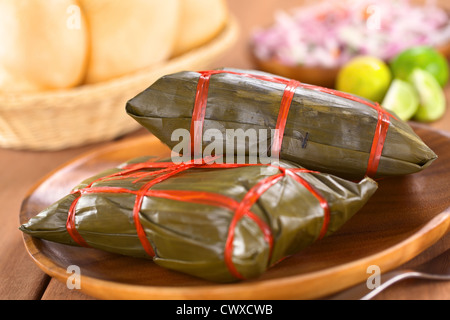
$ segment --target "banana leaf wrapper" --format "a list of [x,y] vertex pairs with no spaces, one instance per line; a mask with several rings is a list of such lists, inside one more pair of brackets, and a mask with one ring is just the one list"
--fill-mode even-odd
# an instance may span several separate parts
[[367,177],[357,183],[330,175],[304,169],[293,163],[284,160],[269,170],[259,165],[240,165],[208,164],[197,165],[155,161],[150,156],[136,159],[101,173],[82,182],[67,195],[44,210],[21,226],[20,230],[32,236],[69,245],[90,247],[128,256],[152,259],[155,263],[163,267],[217,282],[228,282],[257,277],[278,261],[307,247],[316,241],[334,232],[362,207],[377,189],[377,182]]
[[[415,133],[409,125],[383,109],[377,104],[356,96],[333,90],[301,83],[262,72],[250,70],[225,69],[200,72],[185,71],[164,76],[128,102],[126,108],[127,113],[172,149],[182,149],[180,153],[186,153],[186,148],[181,148],[180,137],[172,135],[179,129],[189,130],[193,139],[194,121],[199,122],[201,140],[196,140],[203,152],[221,137],[223,148],[215,148],[214,153],[223,155],[228,148],[236,153],[243,151],[248,154],[257,148],[259,156],[266,156],[265,150],[274,149],[274,134],[266,129],[277,129],[280,119],[286,121],[282,128],[282,139],[277,157],[297,163],[309,169],[330,173],[344,178],[358,180],[366,175],[374,178],[403,175],[418,172],[430,165],[438,157]],[[250,139],[229,138],[228,129],[247,133],[249,129],[257,131],[259,135],[256,143]],[[208,134],[208,129],[219,130],[220,136]],[[196,109],[202,104],[203,113],[199,118]],[[281,110],[286,98],[290,99],[286,109]]]

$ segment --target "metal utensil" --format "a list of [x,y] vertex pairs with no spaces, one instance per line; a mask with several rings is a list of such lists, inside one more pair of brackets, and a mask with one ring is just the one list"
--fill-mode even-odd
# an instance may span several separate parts
[[393,284],[402,280],[410,278],[414,278],[434,280],[445,280],[450,281],[450,248],[441,254],[425,263],[411,269],[405,269],[393,271],[380,275],[380,285],[373,289],[369,289],[366,282],[357,285],[330,297],[329,300],[369,300]]

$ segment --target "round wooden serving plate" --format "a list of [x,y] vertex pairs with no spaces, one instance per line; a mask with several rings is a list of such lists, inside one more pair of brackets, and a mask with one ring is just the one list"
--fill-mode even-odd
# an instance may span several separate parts
[[[404,177],[384,179],[379,182],[379,189],[366,205],[336,233],[317,242],[307,249],[284,260],[270,269],[261,278],[230,284],[217,284],[165,269],[154,264],[151,260],[132,258],[90,249],[68,246],[34,238],[24,234],[24,242],[27,250],[39,267],[49,275],[65,283],[71,274],[67,272],[68,265],[78,265],[81,271],[81,291],[96,298],[107,299],[307,299],[320,298],[366,280],[371,275],[367,273],[368,266],[377,265],[384,272],[399,266],[411,259],[433,244],[450,230],[450,135],[432,130],[425,126],[412,124],[414,129],[439,157],[431,166],[422,172]],[[140,155],[169,155],[169,149],[153,136],[149,135],[115,143],[75,159],[47,176],[34,187],[23,202],[19,222],[24,223],[43,209],[69,192],[71,188],[82,180],[103,170]]]

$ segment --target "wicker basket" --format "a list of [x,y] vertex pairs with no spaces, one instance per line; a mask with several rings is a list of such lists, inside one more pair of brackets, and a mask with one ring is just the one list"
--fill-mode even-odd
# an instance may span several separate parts
[[19,149],[38,150],[58,150],[112,139],[140,128],[139,124],[126,114],[125,105],[128,100],[146,88],[163,75],[184,70],[198,70],[206,68],[221,54],[233,44],[238,34],[238,27],[235,19],[231,18],[223,31],[214,39],[202,47],[148,69],[106,82],[90,85],[84,85],[68,90],[47,92],[25,95],[6,95],[0,96],[0,147]]

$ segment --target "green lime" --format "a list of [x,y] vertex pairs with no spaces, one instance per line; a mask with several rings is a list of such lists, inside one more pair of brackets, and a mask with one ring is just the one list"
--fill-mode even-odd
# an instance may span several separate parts
[[416,47],[413,47],[402,52],[392,59],[390,65],[394,78],[399,78],[407,82],[413,69],[419,68],[426,70],[434,76],[442,87],[444,87],[448,80],[449,76],[448,63],[445,57],[432,47],[424,46],[420,46]]
[[414,117],[416,120],[426,122],[434,121],[443,116],[446,108],[446,102],[443,90],[438,82],[431,73],[421,69],[415,69],[411,72],[410,81],[413,85],[419,96],[419,107]]
[[381,102],[389,87],[391,80],[391,74],[389,68],[384,61],[372,56],[359,56],[352,59],[342,67],[338,74],[336,82],[336,89],[342,91],[360,96],[376,102]]
[[414,87],[409,83],[405,81],[398,79],[394,79],[382,103],[382,107],[389,111],[393,112],[395,114],[402,120],[406,121],[412,118],[418,109],[419,105],[419,98],[417,93]]

